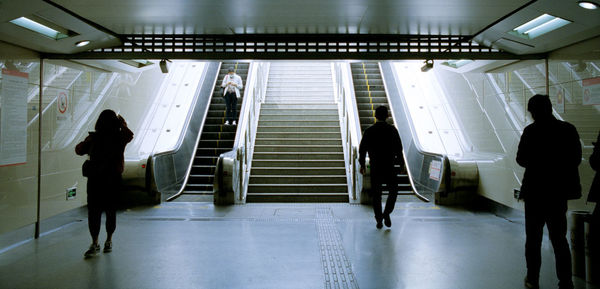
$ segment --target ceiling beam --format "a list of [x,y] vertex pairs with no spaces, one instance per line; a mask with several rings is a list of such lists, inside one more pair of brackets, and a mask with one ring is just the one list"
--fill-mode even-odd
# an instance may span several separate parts
[[538,59],[546,55],[517,55],[496,49],[480,45],[474,41],[463,41],[468,36],[460,35],[401,35],[379,34],[235,34],[233,35],[120,35],[124,43],[117,47],[103,48],[76,54],[45,54],[44,58],[79,59],[240,59],[405,59]]
[[190,52],[86,52],[75,54],[43,54],[41,58],[50,59],[187,59],[210,60],[236,60],[243,59],[266,60],[379,60],[416,60],[433,59],[431,60],[444,59],[499,60],[517,60],[540,59],[546,58],[547,54],[535,54],[519,55],[503,52],[439,52],[435,53],[429,52],[356,52],[352,53],[348,52],[243,52],[212,52],[208,53]]

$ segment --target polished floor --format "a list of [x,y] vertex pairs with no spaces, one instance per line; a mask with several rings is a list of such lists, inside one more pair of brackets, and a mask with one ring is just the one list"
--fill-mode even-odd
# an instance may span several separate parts
[[[376,230],[370,207],[350,204],[251,204],[217,208],[210,203],[179,202],[127,210],[119,213],[113,251],[86,260],[82,255],[90,242],[85,219],[76,220],[42,237],[0,253],[0,288],[376,288],[463,289],[472,288],[507,289],[522,288],[525,269],[523,220],[519,218],[505,219],[486,212],[475,212],[463,209],[443,207],[417,202],[399,202],[392,216],[393,228]],[[543,247],[543,266],[541,276],[541,288],[556,288],[552,250],[546,237]],[[576,288],[597,288],[575,277]]]

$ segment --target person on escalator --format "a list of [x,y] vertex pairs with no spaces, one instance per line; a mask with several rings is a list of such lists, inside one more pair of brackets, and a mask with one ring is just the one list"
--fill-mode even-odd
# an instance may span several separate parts
[[104,247],[104,253],[112,252],[112,237],[116,227],[116,203],[117,195],[120,191],[121,179],[124,168],[124,151],[126,146],[133,138],[133,132],[128,128],[125,119],[110,109],[102,111],[95,125],[95,132],[90,132],[86,139],[76,146],[75,151],[77,155],[89,155],[90,159],[84,163],[82,168],[84,176],[88,178],[87,185],[88,219],[88,225],[92,241],[90,248],[83,254],[87,258],[97,255],[101,249],[98,240],[101,225],[101,218],[102,212],[106,212],[106,225],[107,237]]
[[226,105],[226,118],[225,125],[230,125],[228,124],[236,125],[237,110],[237,102],[240,97],[240,91],[243,87],[242,80],[240,76],[236,74],[233,67],[228,68],[228,74],[224,78],[221,85],[223,89],[223,95],[225,99]]
[[[388,109],[384,106],[380,106],[376,108],[375,115],[377,120],[375,124],[366,129],[363,135],[359,148],[359,153],[360,173],[364,175],[366,172],[365,162],[366,154],[368,153],[370,161],[371,193],[375,218],[377,223],[376,226],[379,230],[383,227],[382,220],[387,227],[391,227],[391,222],[390,215],[394,208],[397,197],[397,171],[394,164],[403,164],[402,153],[402,143],[398,132],[396,128],[386,122],[388,115]],[[387,184],[389,193],[386,203],[385,209],[382,213],[382,184]]]
[[543,227],[547,225],[550,239],[554,250],[556,265],[556,273],[559,280],[559,289],[573,289],[570,248],[566,238],[567,228],[566,214],[568,207],[567,200],[581,198],[581,188],[578,170],[582,155],[582,150],[578,133],[576,129],[572,124],[556,119],[552,113],[552,106],[549,96],[537,94],[529,99],[527,107],[534,121],[524,129],[518,147],[516,158],[517,163],[525,169],[521,190],[521,197],[525,203],[525,231],[526,235],[525,254],[527,269],[525,284],[526,288],[539,288],[539,278],[541,263],[541,247],[543,236]]

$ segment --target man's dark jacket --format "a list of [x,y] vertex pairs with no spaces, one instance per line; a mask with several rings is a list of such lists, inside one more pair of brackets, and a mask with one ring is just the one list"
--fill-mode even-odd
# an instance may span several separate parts
[[516,162],[525,169],[521,190],[525,200],[561,200],[576,199],[581,197],[581,188],[578,169],[582,156],[582,151],[578,133],[574,126],[569,123],[558,120],[551,115],[547,119],[535,121],[524,129],[518,148]]
[[384,121],[377,121],[375,124],[365,130],[359,148],[359,162],[362,167],[364,167],[366,154],[368,151],[371,169],[382,169],[384,170],[393,169],[395,163],[402,163],[402,144],[397,129]]

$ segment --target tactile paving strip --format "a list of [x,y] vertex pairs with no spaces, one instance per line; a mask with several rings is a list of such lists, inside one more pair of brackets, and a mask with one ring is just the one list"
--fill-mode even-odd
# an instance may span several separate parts
[[352,270],[351,264],[346,255],[342,244],[341,235],[337,229],[335,223],[331,209],[327,207],[317,207],[317,217],[316,224],[318,232],[321,260],[325,276],[325,284],[324,288],[329,289],[349,288],[358,289],[359,287]]

